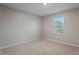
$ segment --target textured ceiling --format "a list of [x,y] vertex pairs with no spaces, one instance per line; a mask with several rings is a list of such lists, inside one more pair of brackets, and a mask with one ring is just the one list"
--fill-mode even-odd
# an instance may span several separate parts
[[0,4],[2,5],[10,7],[16,9],[27,12],[37,15],[41,16],[45,16],[51,14],[64,11],[75,8],[78,8],[79,6],[79,4],[77,3],[49,3],[45,6],[44,7],[43,3],[2,3],[4,4]]

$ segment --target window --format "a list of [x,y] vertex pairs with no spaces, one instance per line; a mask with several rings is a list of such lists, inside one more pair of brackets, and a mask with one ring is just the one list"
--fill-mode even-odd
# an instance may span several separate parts
[[53,22],[54,30],[56,33],[63,34],[64,30],[64,16],[54,16],[53,18]]

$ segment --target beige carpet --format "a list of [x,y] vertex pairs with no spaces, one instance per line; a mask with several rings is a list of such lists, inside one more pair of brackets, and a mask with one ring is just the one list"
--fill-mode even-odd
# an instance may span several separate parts
[[26,43],[19,45],[13,47],[7,48],[0,50],[2,52],[0,54],[3,55],[67,55],[70,54],[68,55],[73,54],[77,54],[78,51],[79,53],[79,48],[78,47],[74,47],[62,44],[61,43],[53,42],[46,40],[34,40],[36,41],[32,41],[28,43]]

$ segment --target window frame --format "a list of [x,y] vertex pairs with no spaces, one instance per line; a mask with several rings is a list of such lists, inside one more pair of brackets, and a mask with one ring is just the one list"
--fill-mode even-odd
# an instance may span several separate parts
[[63,35],[64,33],[64,26],[63,29],[63,33],[61,33],[57,32],[54,28],[55,27],[54,24],[54,17],[57,16],[63,16],[64,18],[64,24],[65,22],[65,17],[62,15],[56,15],[52,17],[50,18],[52,18],[52,22],[53,32],[56,34]]

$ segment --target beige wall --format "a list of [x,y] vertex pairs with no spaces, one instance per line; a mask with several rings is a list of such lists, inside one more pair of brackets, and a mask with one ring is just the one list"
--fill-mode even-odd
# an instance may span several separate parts
[[0,47],[8,46],[9,45],[22,42],[34,39],[36,39],[40,38],[41,34],[41,17],[34,15],[19,11],[18,11],[14,9],[9,8],[2,6],[0,6]]
[[[76,9],[72,10],[59,13],[56,13],[56,14],[43,17],[43,38],[45,39],[49,39],[58,41],[71,43],[78,44],[79,42],[79,9]],[[64,16],[65,18],[64,32],[64,35],[60,35],[55,33],[53,29],[53,18],[51,17],[55,16],[56,15]]]

